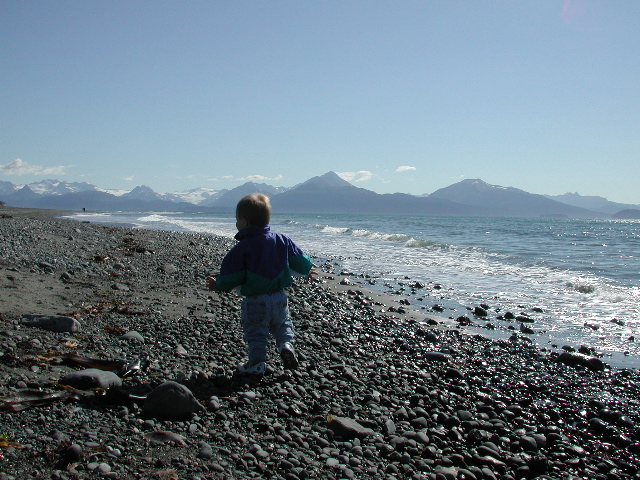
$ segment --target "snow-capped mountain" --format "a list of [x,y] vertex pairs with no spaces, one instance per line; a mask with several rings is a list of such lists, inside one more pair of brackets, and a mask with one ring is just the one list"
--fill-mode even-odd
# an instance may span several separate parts
[[287,190],[286,188],[273,186],[261,183],[248,182],[233,189],[226,191],[222,191],[215,195],[201,201],[198,205],[207,207],[212,206],[217,206],[234,207],[243,196],[256,192],[262,193],[271,197]]
[[133,200],[140,200],[150,202],[150,201],[161,200],[163,199],[161,194],[159,194],[154,191],[148,186],[143,185],[136,187],[128,193],[123,194],[121,197],[122,199]]
[[70,193],[74,193],[88,191],[94,191],[98,188],[85,182],[70,182],[47,179],[38,182],[34,182],[27,185],[15,185],[13,183],[5,181],[0,182],[0,194],[5,195],[9,195],[22,189],[26,186],[34,193],[40,195],[62,195]]
[[178,203],[185,202],[198,205],[205,201],[212,202],[228,191],[227,189],[217,190],[204,187],[192,189],[182,192],[165,193],[165,194],[155,192],[149,187],[144,185],[136,187],[132,190],[121,190],[101,188],[85,182],[68,182],[51,179],[47,179],[37,182],[18,185],[8,181],[0,181],[0,196],[10,196],[24,190],[21,196],[25,196],[29,191],[38,196],[43,197],[53,195],[57,196],[75,193],[96,191],[131,200],[141,200],[145,201],[162,200]]
[[227,192],[227,189],[217,190],[204,187],[184,191],[183,192],[167,193],[162,197],[166,200],[177,202],[185,202],[197,205],[204,205],[203,202],[215,200]]
[[15,187],[17,186],[12,183],[7,181],[0,181],[0,195],[10,195],[16,192],[19,188]]
[[[622,206],[603,199],[580,198],[576,193],[563,202],[515,188],[489,184],[479,179],[468,179],[441,189],[427,196],[420,197],[406,194],[378,194],[372,191],[356,187],[340,178],[333,171],[321,176],[314,177],[290,189],[249,182],[233,189],[217,191],[205,188],[193,189],[185,192],[164,194],[157,193],[147,186],[139,186],[128,192],[117,192],[101,189],[86,183],[71,183],[54,180],[45,180],[27,185],[14,185],[10,182],[0,181],[0,201],[8,206],[73,210],[178,211],[230,211],[243,195],[256,191],[265,193],[271,197],[274,208],[281,212],[316,213],[385,213],[389,214],[454,215],[548,216],[580,218],[609,218],[612,214],[603,210]],[[571,203],[597,200],[598,208],[588,209]],[[640,206],[628,206],[636,212]]]
[[116,189],[106,189],[98,187],[96,187],[96,191],[107,193],[118,197],[130,192],[130,190]]

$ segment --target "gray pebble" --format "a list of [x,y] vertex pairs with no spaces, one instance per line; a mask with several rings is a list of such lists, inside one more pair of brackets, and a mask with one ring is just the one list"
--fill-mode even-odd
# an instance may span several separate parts
[[120,337],[122,340],[131,341],[136,341],[142,343],[144,343],[144,338],[141,334],[136,331],[131,331],[127,332]]

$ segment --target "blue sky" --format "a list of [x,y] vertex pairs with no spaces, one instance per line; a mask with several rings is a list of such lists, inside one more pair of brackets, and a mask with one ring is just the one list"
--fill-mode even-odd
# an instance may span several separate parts
[[427,1],[328,0],[318,1],[37,1],[3,0],[0,6],[0,179],[22,184],[46,178],[88,182],[104,188],[129,190],[142,183],[163,194],[199,187],[232,188],[249,180],[289,187],[332,169],[357,186],[380,192],[429,193],[466,178],[480,178],[489,183],[520,188],[533,193],[599,195],[614,201],[640,204],[640,2],[636,0]]

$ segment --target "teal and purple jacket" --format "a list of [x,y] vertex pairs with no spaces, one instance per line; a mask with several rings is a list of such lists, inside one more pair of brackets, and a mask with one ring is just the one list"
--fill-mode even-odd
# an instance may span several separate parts
[[251,296],[275,292],[292,285],[292,277],[291,270],[301,275],[308,275],[312,267],[310,259],[287,235],[270,232],[270,225],[258,225],[249,227],[238,232],[234,237],[239,241],[227,254],[223,260],[220,269],[220,273],[216,278],[216,289],[222,291],[230,291],[239,286],[242,296]]

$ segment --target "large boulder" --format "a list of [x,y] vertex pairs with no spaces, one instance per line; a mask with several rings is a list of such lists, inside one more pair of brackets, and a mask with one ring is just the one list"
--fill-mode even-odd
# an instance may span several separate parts
[[203,410],[205,409],[196,399],[190,390],[185,386],[176,382],[168,381],[158,386],[146,397],[143,409],[143,415],[161,419],[181,419],[190,418],[196,412]]
[[328,421],[329,428],[338,436],[347,439],[360,438],[372,435],[375,433],[369,428],[365,427],[355,420],[347,417],[329,416]]
[[81,325],[79,321],[72,317],[57,315],[37,315],[27,314],[22,316],[22,325],[33,327],[55,332],[64,332],[73,333],[81,330]]
[[69,373],[58,382],[62,385],[67,385],[80,390],[88,390],[96,388],[108,389],[112,387],[118,387],[122,385],[122,380],[115,373],[92,368]]
[[595,357],[588,356],[580,353],[570,352],[562,352],[557,358],[557,362],[570,366],[581,366],[593,371],[604,371],[607,365],[599,359]]

